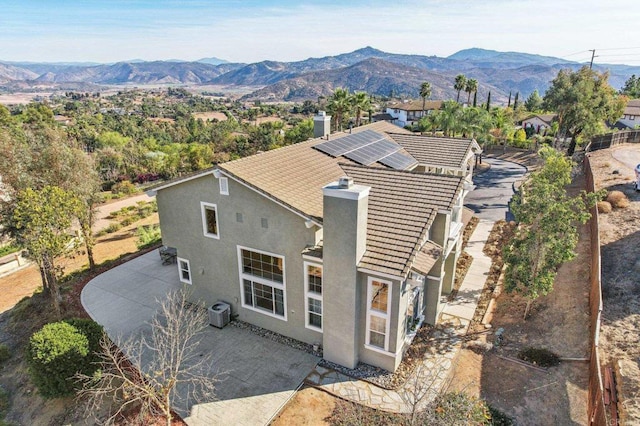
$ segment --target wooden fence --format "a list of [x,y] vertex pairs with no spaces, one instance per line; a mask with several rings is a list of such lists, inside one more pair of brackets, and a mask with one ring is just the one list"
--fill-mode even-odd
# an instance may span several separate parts
[[622,131],[593,137],[585,149],[587,152],[599,150],[626,143],[640,143],[640,130],[632,130],[630,131]]
[[[605,412],[604,397],[604,390],[599,353],[599,334],[603,305],[602,301],[600,244],[597,207],[591,208],[591,218],[589,222],[590,230],[591,260],[589,305],[590,305],[591,332],[588,395],[588,416],[590,425],[604,426],[608,424]],[[588,156],[586,156],[584,162],[586,181],[586,191],[595,193],[595,186],[592,172]]]

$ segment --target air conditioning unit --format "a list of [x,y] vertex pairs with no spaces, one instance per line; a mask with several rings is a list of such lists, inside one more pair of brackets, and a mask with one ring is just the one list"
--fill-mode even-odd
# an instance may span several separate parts
[[218,328],[222,328],[230,322],[231,306],[227,303],[218,300],[215,304],[208,308],[209,320],[210,325],[214,326]]

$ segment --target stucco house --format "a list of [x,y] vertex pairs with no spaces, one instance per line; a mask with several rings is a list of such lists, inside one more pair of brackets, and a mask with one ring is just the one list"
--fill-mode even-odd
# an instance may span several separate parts
[[322,345],[324,359],[352,368],[362,361],[394,372],[421,322],[435,323],[443,307],[443,297],[452,291],[457,260],[461,250],[463,199],[471,187],[472,157],[477,144],[471,139],[451,139],[435,141],[383,121],[356,128],[352,132],[327,135],[328,115],[317,120],[320,137],[311,140],[218,165],[209,169],[155,187],[164,245],[177,249],[177,272],[194,302],[210,305],[221,300],[231,305],[233,317],[307,343]]
[[545,134],[552,126],[553,121],[556,117],[556,114],[535,114],[528,117],[522,121],[522,128],[532,128],[535,134]]
[[394,123],[402,127],[412,125],[418,122],[423,117],[442,107],[444,101],[438,100],[427,100],[424,104],[424,110],[423,108],[423,100],[411,100],[413,101],[393,102],[386,106],[386,113],[393,117]]
[[635,129],[640,127],[640,99],[635,99],[628,102],[624,110],[622,118],[621,118],[615,123],[615,127],[621,129]]

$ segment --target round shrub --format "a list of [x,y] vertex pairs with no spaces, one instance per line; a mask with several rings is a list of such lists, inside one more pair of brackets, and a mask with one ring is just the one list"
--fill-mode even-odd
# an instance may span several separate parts
[[88,339],[88,353],[84,363],[94,365],[100,360],[99,352],[101,351],[101,347],[100,343],[104,334],[104,328],[99,324],[91,319],[79,318],[73,318],[63,321],[74,327]]
[[124,180],[113,185],[111,189],[112,193],[117,194],[131,195],[137,192],[136,186],[128,180]]
[[[52,398],[70,395],[75,391],[77,384],[73,379],[74,375],[79,372],[86,374],[93,374],[97,366],[91,363],[89,338],[81,331],[86,327],[81,324],[80,329],[67,322],[60,322],[47,324],[31,336],[28,347],[28,356],[29,372],[34,383],[45,398]],[[91,330],[91,339],[94,340],[93,334]],[[92,327],[87,325],[86,329],[88,330]]]
[[621,191],[610,191],[607,195],[606,201],[610,203],[612,207],[617,208],[625,208],[629,206],[629,201],[625,194]]
[[612,211],[612,207],[610,203],[607,201],[600,201],[598,202],[597,203],[597,209],[599,213],[609,213]]

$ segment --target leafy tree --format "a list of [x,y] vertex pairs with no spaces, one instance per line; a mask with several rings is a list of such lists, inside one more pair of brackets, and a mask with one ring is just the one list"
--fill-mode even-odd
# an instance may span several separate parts
[[462,113],[462,108],[458,102],[448,101],[444,101],[442,108],[435,113],[435,118],[438,128],[444,132],[444,136],[455,136],[455,133],[460,130],[460,117]]
[[456,102],[459,102],[459,98],[460,94],[461,91],[466,89],[466,87],[467,79],[465,75],[461,74],[460,74],[455,77],[454,89],[457,91],[457,95]]
[[29,255],[37,264],[40,269],[44,291],[49,294],[57,317],[61,314],[60,304],[61,298],[58,285],[58,279],[61,274],[61,269],[57,264],[57,259],[73,250],[75,246],[75,238],[70,232],[73,218],[77,216],[78,210],[82,208],[81,202],[71,193],[54,186],[46,186],[40,190],[35,190],[28,188],[18,193],[12,220],[18,243],[27,250]]
[[525,320],[529,314],[533,301],[540,296],[548,294],[553,288],[554,280],[559,266],[575,257],[575,250],[578,240],[578,231],[575,223],[585,223],[589,217],[588,208],[595,203],[599,194],[581,194],[575,198],[568,197],[565,186],[571,182],[571,161],[553,148],[546,147],[539,152],[544,161],[542,169],[533,173],[519,194],[514,197],[513,212],[519,225],[512,239],[504,250],[504,257],[507,267],[505,273],[505,290],[522,294],[527,300],[524,316]]
[[351,106],[350,97],[348,89],[340,88],[336,88],[328,101],[327,106],[328,111],[333,115],[335,125],[334,129],[337,131],[338,129],[342,130],[344,120],[351,110]]
[[468,94],[467,105],[468,105],[470,101],[470,97],[471,93],[476,93],[478,88],[478,81],[475,79],[468,79],[466,82],[465,89],[464,89],[467,94]]
[[557,112],[557,118],[560,134],[570,134],[572,139],[568,152],[571,156],[575,150],[577,139],[582,136],[589,137],[601,132],[604,121],[615,122],[622,116],[625,104],[625,99],[617,95],[614,89],[608,84],[608,73],[601,74],[585,66],[575,72],[568,70],[561,70],[552,82],[551,87],[547,90],[543,99],[543,109]]
[[632,99],[640,98],[640,78],[633,74],[625,83],[623,87],[619,93],[627,96]]
[[525,110],[532,112],[537,112],[542,110],[542,105],[543,101],[541,96],[539,94],[538,90],[536,89],[529,95],[524,104]]
[[424,117],[425,111],[425,109],[426,99],[430,97],[432,92],[431,84],[428,82],[423,82],[420,87],[420,95],[423,101],[422,106],[422,114]]
[[312,119],[307,119],[301,121],[294,126],[290,128],[285,131],[284,140],[285,144],[291,144],[301,142],[313,137],[313,133],[314,125]]
[[352,108],[355,112],[356,118],[355,126],[361,126],[361,116],[362,112],[367,111],[371,108],[371,100],[366,92],[357,92],[352,95],[350,99]]

